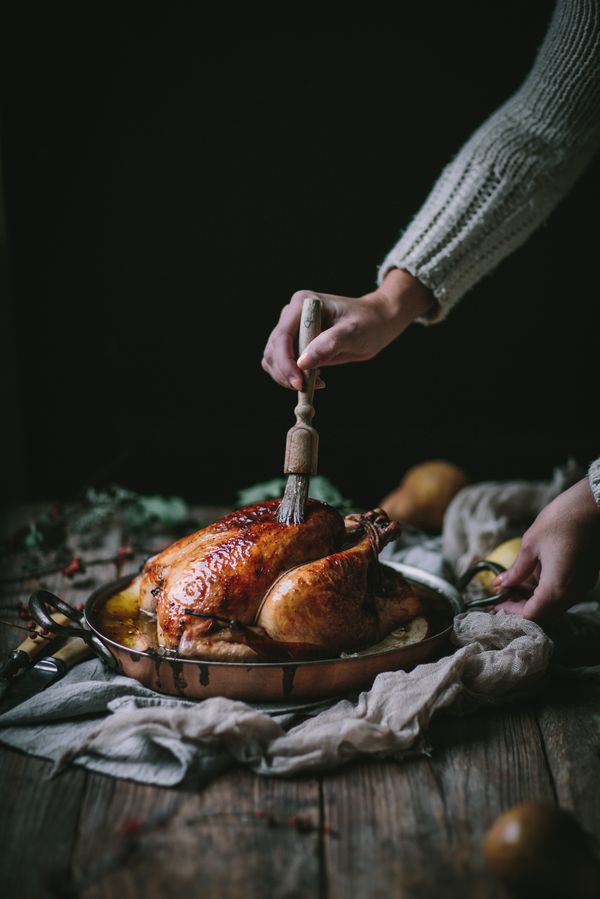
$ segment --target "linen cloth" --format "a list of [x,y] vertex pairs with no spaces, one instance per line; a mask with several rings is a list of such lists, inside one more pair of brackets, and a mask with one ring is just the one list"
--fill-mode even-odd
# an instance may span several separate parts
[[465,488],[454,497],[445,514],[440,552],[450,568],[460,575],[476,560],[483,558],[497,546],[508,539],[522,535],[529,527],[542,509],[557,496],[581,478],[585,473],[572,458],[563,465],[555,468],[549,481],[481,482]]
[[[246,764],[261,775],[287,775],[339,766],[359,756],[392,757],[398,759],[425,749],[427,728],[432,716],[443,709],[460,711],[513,697],[546,671],[553,643],[536,624],[499,613],[471,612],[456,617],[452,638],[454,654],[412,670],[379,674],[370,690],[307,714],[268,715],[261,707],[222,698],[201,701],[183,700],[154,692],[130,678],[107,671],[97,659],[80,664],[61,681],[0,717],[0,742],[54,761],[54,773],[71,763],[105,774],[163,786],[206,782],[235,762]],[[451,579],[453,570],[441,554],[441,538],[428,538],[418,532],[409,532],[382,555]]]
[[[72,763],[100,773],[163,786],[200,785],[236,762],[247,765],[260,774],[281,776],[337,767],[358,757],[389,757],[397,759],[427,750],[427,728],[433,716],[443,710],[461,713],[482,705],[514,699],[533,685],[546,672],[554,644],[537,624],[498,612],[471,611],[455,617],[452,637],[455,653],[412,670],[380,673],[369,690],[356,697],[342,698],[308,713],[268,714],[264,707],[221,698],[193,701],[158,694],[130,678],[107,671],[97,659],[76,666],[63,680],[0,717],[0,742],[53,761],[55,773]],[[453,581],[476,556],[484,556],[490,546],[526,529],[544,504],[580,475],[573,462],[566,465],[547,483],[478,484],[461,491],[448,509],[442,537],[430,537],[410,528],[382,553],[382,560],[393,559]],[[586,665],[579,653],[581,629],[588,635],[593,630],[600,646],[600,615],[588,609],[584,615],[568,613],[560,635],[571,638],[570,653]]]
[[0,717],[0,742],[55,761],[55,772],[72,762],[96,772],[164,786],[209,780],[235,761],[248,765],[260,775],[285,775],[336,767],[359,756],[401,757],[424,749],[426,729],[433,715],[443,709],[459,711],[509,698],[544,673],[550,658],[553,643],[535,623],[499,613],[471,612],[456,617],[453,636],[456,652],[435,662],[421,665],[410,672],[399,671],[380,674],[371,688],[354,699],[343,699],[299,723],[295,715],[273,717],[249,704],[217,697],[194,703],[158,694],[127,677],[110,673],[96,659],[77,666],[63,680]]

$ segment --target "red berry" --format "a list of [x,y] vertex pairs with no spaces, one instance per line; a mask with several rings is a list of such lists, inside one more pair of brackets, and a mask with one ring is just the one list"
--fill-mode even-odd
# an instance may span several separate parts
[[124,818],[118,829],[119,836],[128,837],[139,835],[144,829],[141,821],[136,818]]
[[65,577],[71,578],[77,573],[84,573],[85,569],[84,565],[79,555],[75,554],[69,564],[63,568],[62,573]]

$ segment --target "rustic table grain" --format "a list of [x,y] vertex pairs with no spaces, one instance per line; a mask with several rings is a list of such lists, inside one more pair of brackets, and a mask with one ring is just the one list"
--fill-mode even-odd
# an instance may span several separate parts
[[[441,717],[430,730],[431,754],[400,763],[379,760],[353,764],[335,773],[285,779],[263,779],[242,768],[231,769],[201,790],[167,789],[111,779],[75,767],[50,780],[50,763],[0,747],[0,881],[3,895],[14,899],[161,899],[172,896],[257,899],[307,897],[322,899],[446,899],[498,899],[506,895],[484,868],[481,846],[483,834],[495,816],[518,801],[543,798],[573,811],[586,829],[600,835],[600,738],[592,715],[600,712],[600,687],[566,682],[547,688],[533,700],[460,718]],[[71,602],[85,600],[90,588],[57,576],[44,582]],[[27,597],[33,582],[2,591],[2,608]],[[0,626],[0,650],[19,643],[22,632]],[[93,570],[97,583],[114,577],[114,567]],[[109,532],[105,549],[116,549],[125,535]],[[217,510],[201,509],[202,516],[210,519]]]

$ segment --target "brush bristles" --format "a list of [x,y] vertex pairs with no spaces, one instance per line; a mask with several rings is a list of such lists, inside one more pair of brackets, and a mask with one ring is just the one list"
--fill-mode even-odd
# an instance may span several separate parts
[[284,494],[277,515],[277,520],[281,523],[286,525],[299,524],[304,521],[304,515],[305,505],[308,493],[309,481],[309,475],[293,474],[289,474]]

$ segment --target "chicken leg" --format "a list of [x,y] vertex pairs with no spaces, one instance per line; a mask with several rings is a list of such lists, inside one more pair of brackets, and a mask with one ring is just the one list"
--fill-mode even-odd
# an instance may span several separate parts
[[398,523],[390,521],[382,510],[375,510],[362,515],[350,516],[345,520],[350,531],[357,530],[362,535],[354,545],[297,567],[281,575],[268,592],[259,611],[256,623],[274,640],[283,643],[316,645],[333,655],[357,649],[377,642],[393,629],[400,626],[421,612],[421,604],[406,581],[398,573],[379,564],[377,554],[400,530]]

